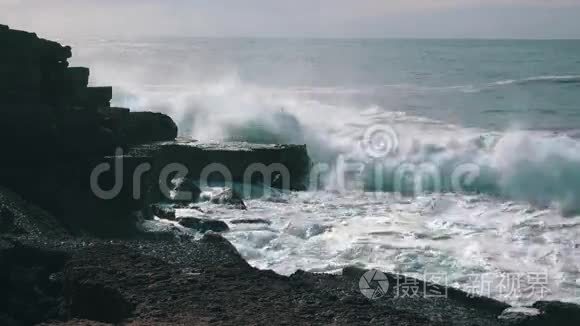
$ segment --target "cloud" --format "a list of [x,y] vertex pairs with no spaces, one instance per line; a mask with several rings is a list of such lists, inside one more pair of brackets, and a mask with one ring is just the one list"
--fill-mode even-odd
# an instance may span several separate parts
[[0,7],[3,6],[10,6],[17,5],[21,3],[21,0],[0,0]]
[[[511,26],[517,29],[527,29],[524,34],[534,34],[538,37],[574,34],[569,29],[580,30],[580,23],[575,24],[573,20],[580,21],[580,5],[577,0],[346,0],[295,0],[291,1],[271,0],[59,0],[0,0],[0,22],[17,28],[33,30],[50,37],[87,35],[96,36],[174,35],[191,36],[285,36],[308,37],[404,36],[431,37],[459,36],[466,37],[472,36],[518,37],[522,32],[512,33],[501,26]],[[458,30],[469,31],[462,35]],[[539,26],[548,22],[548,26]]]

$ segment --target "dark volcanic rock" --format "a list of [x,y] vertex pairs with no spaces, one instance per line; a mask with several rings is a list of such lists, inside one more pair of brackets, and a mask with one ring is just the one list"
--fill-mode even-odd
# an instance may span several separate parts
[[41,326],[53,325],[65,326],[108,326],[112,325],[109,323],[105,323],[89,320],[75,319],[71,319],[71,320],[64,322],[50,321],[52,322],[42,323],[38,325]]
[[[139,325],[193,325],[210,323],[220,325],[266,324],[313,325],[501,325],[498,315],[485,309],[480,309],[475,303],[459,302],[447,298],[435,299],[422,298],[368,300],[360,292],[358,279],[352,280],[339,276],[298,272],[289,277],[282,276],[270,271],[261,271],[250,267],[242,260],[234,247],[219,234],[207,233],[200,242],[190,243],[191,248],[178,250],[171,242],[159,243],[157,248],[153,243],[136,245],[140,252],[121,245],[99,245],[81,250],[67,263],[65,279],[73,288],[86,283],[98,289],[111,289],[110,295],[121,301],[120,306],[132,308],[131,317],[124,321]],[[67,292],[67,302],[73,306],[78,299]],[[109,313],[103,310],[95,320],[102,320]],[[192,253],[187,261],[174,261]]]
[[[141,158],[153,163],[152,176],[156,183],[161,175],[161,170],[171,164],[177,163],[187,168],[188,172],[187,178],[193,181],[204,181],[210,184],[219,184],[224,182],[223,171],[231,175],[232,182],[251,184],[263,184],[291,190],[303,190],[307,189],[308,175],[312,166],[305,145],[270,145],[243,143],[239,142],[206,144],[183,139],[172,142],[166,142],[136,146],[132,148],[127,157]],[[285,173],[282,177],[276,177],[281,171]],[[161,180],[167,183],[171,180]]]
[[540,301],[533,304],[532,307],[510,308],[505,310],[498,318],[503,322],[503,325],[516,326],[540,326],[563,325],[580,325],[580,306],[571,303]]
[[570,303],[556,302],[540,301],[533,304],[533,308],[537,309],[542,313],[536,321],[538,323],[542,322],[542,325],[580,325],[580,306]]
[[[382,273],[386,276],[389,286],[388,291],[385,295],[386,298],[394,298],[398,309],[410,310],[417,309],[421,311],[435,322],[448,322],[441,316],[452,316],[455,318],[454,323],[461,325],[488,325],[490,321],[484,322],[480,321],[470,321],[469,314],[461,309],[471,307],[477,310],[480,315],[494,316],[494,319],[500,316],[510,306],[502,302],[484,297],[474,297],[464,292],[457,289],[436,284],[429,283],[401,275],[389,273]],[[344,267],[342,272],[342,276],[347,279],[355,282],[359,282],[365,273],[369,271],[355,266]],[[406,284],[417,284],[417,291],[414,296],[400,296],[406,289],[402,285]],[[420,307],[421,304],[429,305],[430,306]]]
[[161,113],[145,112],[131,112],[125,124],[124,129],[127,143],[132,144],[139,144],[157,141],[167,141],[175,139],[177,136],[178,131],[177,126],[171,118],[166,115]]
[[153,214],[159,218],[164,219],[171,220],[175,220],[176,218],[176,214],[175,209],[174,209],[170,207],[166,207],[158,205],[152,205],[152,210]]
[[508,308],[497,318],[507,326],[510,325],[533,325],[533,323],[537,321],[540,315],[540,311],[536,309],[532,308]]
[[204,233],[208,231],[219,232],[224,232],[229,230],[229,228],[225,222],[216,220],[208,219],[204,219],[192,217],[183,217],[177,219],[178,223],[183,226],[200,232]]
[[31,236],[46,236],[55,239],[60,239],[64,237],[68,237],[67,231],[59,220],[50,214],[36,206],[24,200],[17,194],[1,186],[0,187],[0,234],[4,233]]
[[[56,216],[65,228],[75,234],[90,234],[105,237],[132,236],[139,232],[136,223],[140,217],[151,218],[152,214],[150,205],[167,199],[159,186],[159,174],[169,163],[180,163],[187,167],[193,180],[198,180],[203,169],[213,163],[221,163],[231,170],[235,180],[242,180],[244,170],[253,163],[273,164],[278,163],[285,164],[292,173],[291,188],[301,188],[310,163],[304,147],[278,146],[241,146],[235,150],[232,146],[208,148],[192,148],[189,143],[173,142],[177,135],[177,125],[165,114],[149,112],[131,112],[127,109],[109,107],[114,92],[111,87],[89,86],[90,70],[84,67],[69,67],[68,59],[73,55],[70,47],[39,38],[36,34],[13,30],[3,26],[0,30],[0,42],[3,50],[0,54],[0,140],[5,154],[0,164],[0,183]],[[3,229],[18,233],[18,228],[12,229],[9,215],[3,221]],[[256,174],[251,177],[253,183],[264,182],[264,178]],[[144,145],[145,149],[138,147],[144,143],[170,141],[164,144]],[[136,170],[143,174],[143,182],[137,182]],[[133,148],[130,154],[122,155],[121,149]],[[117,158],[122,158],[122,167],[117,171]],[[148,163],[152,171],[141,170]]]
[[236,220],[230,221],[231,224],[263,224],[270,225],[271,223],[272,222],[264,219],[238,219]]
[[0,238],[0,289],[0,320],[7,325],[31,325],[46,320],[64,318],[62,295],[62,283],[50,276],[54,273],[62,270],[68,257],[65,253],[26,246],[14,241]]
[[177,133],[175,125],[169,117],[161,114],[142,112],[131,113],[128,109],[111,108],[112,87],[89,87],[89,69],[82,67],[70,67],[67,61],[72,55],[70,47],[39,38],[36,34],[13,30],[3,27],[0,31],[0,44],[2,48],[0,55],[0,140],[4,154],[0,163],[0,184],[8,187],[61,219],[69,230],[80,233],[92,233],[107,236],[132,233],[135,228],[132,213],[148,207],[144,200],[135,200],[132,195],[123,192],[113,200],[103,200],[97,196],[89,182],[92,170],[105,160],[103,156],[113,155],[116,148],[151,141],[165,141],[174,139]]
[[[315,274],[299,271],[288,277],[252,268],[243,259],[233,245],[217,233],[208,232],[198,241],[181,241],[174,238],[152,240],[124,240],[72,239],[54,242],[44,238],[34,243],[47,249],[35,249],[29,245],[19,245],[25,252],[18,250],[18,259],[1,260],[7,270],[18,273],[9,284],[21,284],[17,287],[23,296],[28,295],[26,281],[13,281],[17,279],[38,281],[46,278],[29,275],[49,275],[47,280],[62,280],[48,287],[39,286],[41,293],[54,293],[47,310],[33,304],[34,311],[58,311],[45,316],[54,322],[43,321],[42,325],[101,325],[94,320],[108,321],[117,324],[142,325],[194,325],[211,323],[218,325],[275,324],[298,325],[470,325],[577,325],[575,317],[576,306],[555,302],[542,302],[535,304],[543,314],[529,323],[518,324],[499,317],[505,309],[477,298],[470,300],[467,293],[456,290],[446,289],[450,296],[432,297],[396,297],[395,286],[402,276],[386,273],[393,288],[379,299],[371,300],[364,297],[359,288],[360,278],[366,271],[358,268],[347,268],[342,275]],[[14,307],[8,306],[8,314],[0,308],[0,321],[24,325],[16,314],[22,310],[21,302],[36,302],[29,298],[23,301],[9,292],[7,297],[1,292],[2,303],[12,300],[19,303]],[[22,272],[23,261],[49,272]],[[48,252],[71,252],[63,258],[52,257]],[[5,257],[4,250],[0,250],[0,258]],[[39,258],[34,252],[43,252]],[[548,320],[540,316],[552,316]],[[8,242],[13,247],[17,244]]]
[[[224,185],[224,178],[222,172],[231,176],[231,181],[244,184],[242,191],[252,190],[251,185],[262,184],[273,186],[272,182],[277,169],[287,170],[286,181],[277,183],[290,189],[299,190],[305,189],[311,162],[308,156],[305,146],[293,145],[265,145],[242,143],[203,144],[185,140],[180,140],[173,142],[165,142],[135,146],[122,158],[124,163],[122,175],[126,177],[124,184],[123,193],[126,201],[130,201],[134,193],[141,193],[144,206],[173,200],[171,191],[175,186],[171,181],[179,177],[188,179],[188,186],[197,183],[204,185]],[[150,171],[143,175],[140,182],[136,184],[131,180],[140,166],[147,165],[151,167]],[[173,168],[179,166],[185,170],[186,176],[177,176],[164,170]],[[116,158],[112,156],[105,158],[109,164],[113,164]],[[144,210],[143,215],[147,218],[151,218],[153,213]],[[199,191],[192,189],[194,194]],[[239,208],[244,207],[238,202]],[[137,189],[130,188],[136,185]],[[264,166],[270,166],[264,170]]]
[[14,213],[9,209],[3,205],[1,203],[0,206],[0,233],[12,233],[16,232],[20,233],[24,231],[18,229],[14,224],[15,218]]
[[234,207],[238,209],[246,210],[247,208],[243,200],[241,195],[232,189],[228,188],[215,195],[211,197],[211,202],[215,204],[228,205]]
[[132,304],[116,289],[103,284],[99,282],[94,282],[84,279],[80,282],[74,278],[75,273],[67,273],[67,278],[65,288],[65,296],[67,300],[68,310],[72,317],[110,323],[118,323],[129,317],[132,313],[134,308]]
[[173,202],[189,203],[198,201],[200,196],[202,192],[195,184],[191,179],[187,178],[183,178],[174,180],[175,187],[173,190],[175,193],[172,199]]

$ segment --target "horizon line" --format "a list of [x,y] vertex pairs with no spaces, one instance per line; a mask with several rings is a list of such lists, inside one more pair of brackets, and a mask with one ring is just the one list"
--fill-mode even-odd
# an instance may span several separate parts
[[281,36],[254,36],[242,35],[238,36],[228,35],[211,36],[193,35],[174,35],[170,34],[150,35],[118,35],[114,36],[108,35],[89,35],[87,34],[83,36],[77,35],[62,35],[61,38],[74,37],[107,39],[154,38],[181,39],[251,39],[278,40],[406,40],[429,41],[451,41],[455,40],[460,41],[580,41],[580,37],[489,37],[427,37],[411,36],[407,37],[391,36],[380,37],[368,36]]

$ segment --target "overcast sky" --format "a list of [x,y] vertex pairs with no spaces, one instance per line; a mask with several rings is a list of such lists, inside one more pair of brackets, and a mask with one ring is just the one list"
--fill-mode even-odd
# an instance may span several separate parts
[[209,36],[308,37],[407,37],[430,38],[580,38],[580,0],[41,0],[0,0],[0,22],[16,28],[32,30],[46,37],[98,36],[117,36],[129,37],[142,35]]

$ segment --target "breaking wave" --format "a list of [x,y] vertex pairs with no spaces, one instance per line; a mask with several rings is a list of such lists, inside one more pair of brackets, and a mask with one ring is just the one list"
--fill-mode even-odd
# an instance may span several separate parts
[[[190,89],[182,87],[155,91],[132,88],[117,97],[117,104],[163,111],[169,114],[178,122],[182,134],[203,141],[236,140],[260,143],[288,143],[307,144],[310,154],[316,162],[328,164],[334,172],[322,179],[322,187],[333,189],[337,188],[336,175],[346,175],[338,162],[341,158],[361,165],[359,177],[363,190],[406,193],[416,191],[418,182],[423,192],[472,192],[524,201],[543,207],[557,205],[566,214],[580,212],[580,142],[565,135],[518,130],[499,133],[463,128],[375,106],[363,107],[330,104],[294,93],[282,94],[276,90],[247,85],[232,77],[213,84],[192,85]],[[397,152],[382,158],[368,157],[363,145],[365,132],[374,126],[389,126],[397,133]],[[396,177],[402,166],[417,168],[426,165],[436,169],[437,180],[433,180],[433,174],[400,180]],[[518,82],[580,82],[580,76],[549,76],[526,79]],[[504,81],[496,84],[516,83],[519,81]],[[457,177],[461,186],[457,189]]]
[[519,85],[523,85],[539,83],[544,83],[567,84],[580,83],[580,75],[565,75],[561,76],[539,76],[514,80],[516,79],[505,80],[494,82],[489,85],[515,85],[513,84]]
[[[411,192],[415,190],[418,182],[422,191],[463,192],[482,193],[514,200],[526,201],[536,206],[544,208],[555,205],[566,215],[579,213],[580,206],[580,142],[564,136],[552,137],[524,131],[515,131],[494,135],[483,135],[462,141],[452,141],[445,144],[425,144],[422,148],[386,162],[380,162],[379,179],[375,169],[368,169],[369,173],[365,175],[365,185],[373,190]],[[411,177],[401,180],[396,174],[405,166],[409,166],[409,162],[415,170]],[[436,167],[435,173],[427,168]]]

